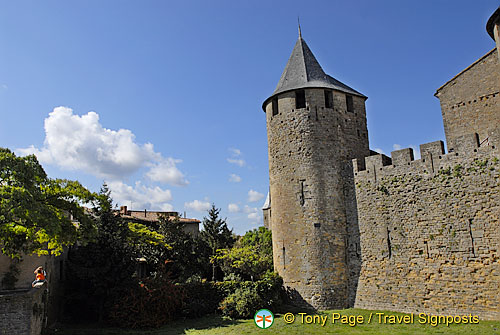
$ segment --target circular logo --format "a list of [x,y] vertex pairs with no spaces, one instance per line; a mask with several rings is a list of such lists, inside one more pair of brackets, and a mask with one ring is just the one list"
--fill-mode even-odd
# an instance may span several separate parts
[[257,327],[264,329],[271,327],[274,321],[274,317],[273,313],[269,310],[265,309],[260,309],[262,310],[257,311],[254,316],[254,321]]
[[290,324],[294,322],[295,321],[295,317],[293,313],[286,313],[286,315],[285,313],[283,317],[285,322],[285,323]]

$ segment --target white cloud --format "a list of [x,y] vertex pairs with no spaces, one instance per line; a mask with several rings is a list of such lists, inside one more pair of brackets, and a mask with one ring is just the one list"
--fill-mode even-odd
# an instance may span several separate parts
[[260,215],[259,214],[254,212],[255,213],[252,213],[248,214],[248,218],[252,220],[253,221],[259,221],[260,217]]
[[0,86],[4,89],[8,89],[8,85],[7,84],[3,84]]
[[241,167],[245,166],[246,164],[245,160],[241,159],[227,158],[227,161],[232,164],[235,164]]
[[255,207],[251,207],[247,205],[246,204],[244,208],[243,206],[243,211],[246,215],[247,213],[247,218],[249,219],[251,224],[259,224],[263,222],[262,214],[262,210],[259,210],[261,209]]
[[232,154],[233,157],[236,157],[241,155],[241,150],[234,148],[230,148],[229,150]]
[[35,154],[42,163],[55,164],[62,168],[72,170],[81,170],[98,177],[103,177],[109,180],[119,180],[134,173],[145,166],[151,168],[147,175],[154,181],[166,182],[175,185],[183,185],[188,184],[183,175],[176,167],[176,163],[180,163],[180,160],[162,157],[160,153],[155,152],[152,143],[140,145],[135,142],[135,135],[128,129],[111,130],[103,127],[99,121],[99,115],[93,111],[81,116],[73,114],[73,109],[66,107],[56,107],[44,121],[44,126],[46,135],[43,147],[39,149],[32,146],[28,148],[16,150],[23,154]]
[[240,209],[238,205],[233,203],[230,203],[228,206],[228,211],[231,213],[236,213],[240,211]]
[[263,222],[262,213],[262,211],[257,208],[253,207],[248,207],[250,206],[246,205],[243,210],[244,212],[248,214],[247,217],[251,222],[251,224],[259,224]]
[[241,158],[238,158],[242,155],[241,150],[234,148],[230,148],[229,150],[231,153],[231,158],[227,158],[227,161],[232,164],[235,164],[241,167],[245,166],[246,164],[245,160]]
[[243,209],[243,212],[248,214],[253,212],[257,211],[257,208],[253,207],[255,208],[253,208],[247,205],[245,205]]
[[166,189],[162,189],[158,186],[154,187],[148,187],[141,184],[141,182],[135,182],[135,188],[120,181],[112,181],[107,183],[111,191],[111,196],[115,204],[130,206],[130,209],[147,209],[154,210],[171,211],[173,210],[173,206],[167,202],[172,200],[171,190]]
[[229,181],[232,182],[237,182],[235,183],[241,182],[242,178],[241,180],[241,177],[235,174],[230,174],[230,176]]
[[393,144],[393,150],[400,150],[402,147],[400,144]]
[[210,202],[206,201],[195,200],[193,201],[184,203],[184,207],[189,210],[191,210],[199,212],[208,211],[211,207],[211,206]]
[[264,194],[258,192],[251,189],[248,193],[248,202],[256,202],[264,198]]
[[178,159],[174,159],[169,157],[170,158],[163,159],[159,162],[154,164],[151,168],[145,175],[153,181],[167,183],[172,185],[181,186],[185,186],[189,183],[185,179],[184,175],[176,166],[177,163],[181,163],[183,161]]
[[385,156],[385,152],[380,148],[374,148],[373,150],[378,153],[380,154],[384,154]]

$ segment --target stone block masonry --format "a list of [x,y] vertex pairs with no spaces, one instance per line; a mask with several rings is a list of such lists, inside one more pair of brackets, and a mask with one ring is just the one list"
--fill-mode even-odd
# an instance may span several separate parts
[[[278,113],[273,115],[272,103],[266,104],[266,112],[269,147],[270,193],[272,209],[273,257],[275,270],[283,277],[286,286],[296,293],[296,303],[323,309],[348,307],[353,298],[349,282],[353,283],[357,277],[356,270],[353,274],[348,267],[349,257],[346,253],[346,244],[350,243],[346,227],[351,220],[355,220],[355,212],[347,210],[344,198],[346,178],[343,165],[355,157],[364,157],[369,153],[366,132],[366,119],[363,97],[353,97],[353,112],[347,112],[345,93],[332,90],[333,108],[324,107],[324,89],[305,89],[307,106],[303,108],[295,108],[295,92],[281,93],[277,99]],[[356,262],[351,266],[356,267]]]
[[438,89],[435,95],[440,101],[446,138],[449,150],[454,150],[454,138],[473,133],[477,133],[481,142],[487,138],[487,133],[493,128],[497,127],[500,116],[500,66],[498,57],[495,49],[493,49]]
[[[500,162],[499,143],[490,141],[488,146],[478,147],[477,134],[463,136],[456,140],[454,153],[444,154],[442,141],[421,145],[422,160],[414,160],[411,148],[392,152],[392,160],[382,155],[367,157],[365,162],[353,160],[362,261],[355,302],[356,308],[389,310],[405,312],[423,312],[442,315],[455,314],[462,315],[471,313],[483,319],[500,319]],[[498,130],[492,130],[489,135],[490,139],[496,139]]]
[[[420,145],[421,159],[415,161],[412,149],[402,149],[392,153],[392,158],[369,151],[365,103],[367,97],[325,73],[300,34],[275,91],[263,104],[267,123],[270,183],[269,199],[264,208],[265,224],[272,229],[274,269],[284,278],[284,284],[298,297],[296,302],[320,309],[332,309],[349,307],[435,314],[473,314],[485,319],[500,319],[500,166],[499,162],[500,132],[500,94],[499,59],[492,50],[440,87],[435,95],[440,101],[448,151],[446,155],[442,140]],[[490,20],[488,31],[493,38],[492,25],[497,29],[498,9]]]
[[0,292],[0,335],[39,335],[42,329],[45,315],[46,296],[45,292],[46,284],[42,288],[38,289],[10,291]]

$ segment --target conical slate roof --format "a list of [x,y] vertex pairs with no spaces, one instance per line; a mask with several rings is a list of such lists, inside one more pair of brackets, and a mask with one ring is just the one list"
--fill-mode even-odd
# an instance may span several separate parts
[[497,22],[500,22],[500,6],[499,6],[496,11],[492,14],[487,23],[486,28],[487,31],[491,38],[495,41],[494,32],[494,27]]
[[299,33],[299,37],[294,47],[291,55],[283,72],[276,88],[272,95],[262,104],[265,111],[265,106],[270,99],[276,95],[284,92],[304,88],[328,88],[341,91],[349,94],[366,97],[360,93],[325,73],[306,43]]

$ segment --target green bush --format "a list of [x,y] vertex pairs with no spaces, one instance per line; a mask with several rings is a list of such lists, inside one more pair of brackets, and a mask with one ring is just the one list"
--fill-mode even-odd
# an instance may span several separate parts
[[277,273],[273,272],[268,272],[263,278],[263,280],[257,281],[255,284],[257,292],[262,299],[264,304],[262,308],[276,309],[279,308],[283,301],[282,297],[284,296],[283,280]]
[[184,296],[182,303],[181,312],[182,316],[193,317],[199,317],[208,314],[216,313],[219,305],[226,295],[224,291],[211,282],[203,282],[194,282],[178,285],[183,288]]
[[111,324],[124,328],[156,328],[164,325],[171,320],[181,307],[183,299],[183,293],[180,287],[167,280],[154,278],[147,278],[117,299],[111,308],[108,318]]
[[263,308],[278,309],[281,304],[284,291],[282,278],[277,274],[273,272],[267,272],[263,277],[263,279],[255,282],[249,281],[229,281],[217,282],[195,281],[188,283],[176,285],[182,289],[183,295],[181,314],[188,317],[197,317],[208,314],[220,312],[224,315],[233,318],[240,318],[251,317],[259,309]]
[[240,286],[226,297],[220,304],[219,308],[223,315],[233,318],[247,318],[253,316],[256,311],[263,308],[273,309],[275,310],[279,308],[282,302],[282,297],[284,293],[283,286],[283,280],[278,274],[268,271],[261,281],[253,282],[226,282],[222,283],[221,287],[225,286],[226,290],[231,287]]
[[273,267],[272,250],[272,242],[271,231],[263,227],[247,232],[244,236],[240,238],[232,248],[228,249],[218,249],[216,255],[212,258],[212,262],[219,265],[225,274],[225,277],[239,277],[245,280],[249,280],[253,281],[262,279],[264,275],[267,271],[272,271]]
[[256,288],[254,287],[252,288],[244,288],[238,289],[233,293],[228,296],[222,301],[220,305],[220,309],[223,315],[228,316],[232,318],[249,318],[254,315],[257,310],[261,309],[264,303],[262,299],[257,292]]
[[213,283],[214,286],[222,297],[224,298],[233,293],[238,289],[243,288],[248,288],[254,286],[254,282],[248,281],[224,281],[222,282],[217,282]]
[[192,282],[178,285],[183,288],[184,296],[181,311],[182,315],[190,317],[198,317],[203,315],[217,313],[221,302],[227,297],[241,288],[249,288],[255,284],[251,282],[239,281],[207,282],[200,281],[202,282]]
[[218,308],[222,313],[222,315],[231,317],[232,318],[238,318],[238,314],[236,310],[236,304],[237,298],[236,293],[233,293],[226,297],[220,304]]

